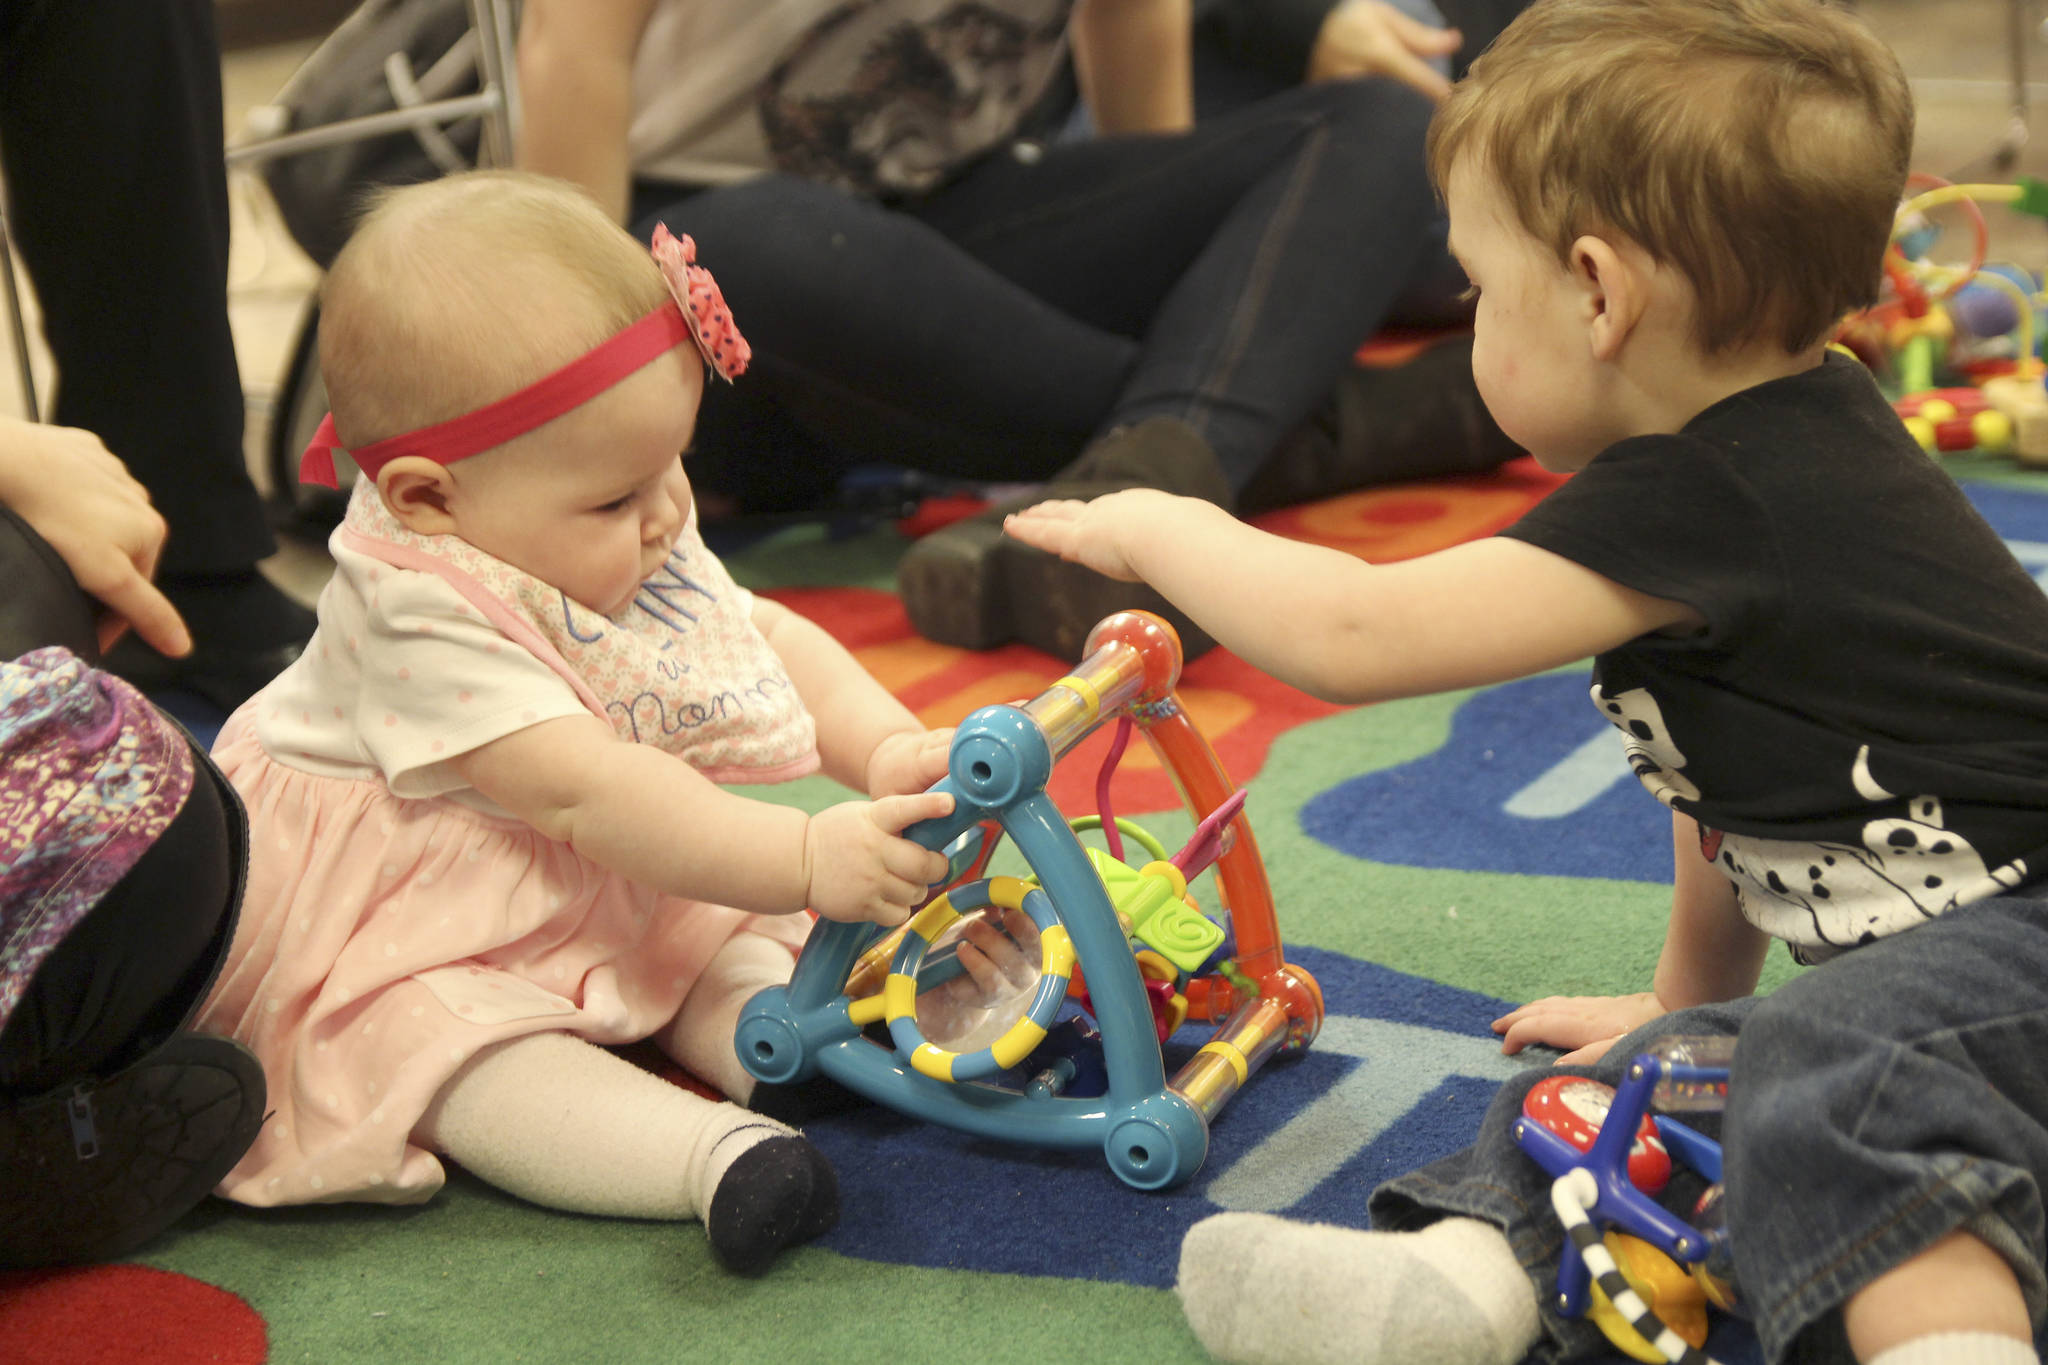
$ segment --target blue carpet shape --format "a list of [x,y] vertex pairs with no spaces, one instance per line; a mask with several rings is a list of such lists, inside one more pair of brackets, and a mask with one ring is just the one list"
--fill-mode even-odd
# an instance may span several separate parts
[[[915,1266],[1077,1279],[1107,1279],[1163,1288],[1172,1286],[1184,1232],[1201,1218],[1224,1210],[1254,1210],[1355,1227],[1370,1226],[1365,1202],[1376,1183],[1467,1145],[1501,1080],[1528,1066],[1548,1066],[1552,1054],[1504,1058],[1488,1025],[1509,1003],[1330,952],[1298,946],[1288,956],[1321,982],[1329,1012],[1319,1040],[1305,1054],[1270,1061],[1217,1117],[1205,1165],[1190,1182],[1166,1192],[1140,1192],[1121,1183],[1095,1153],[1035,1151],[979,1139],[873,1107],[811,1123],[805,1134],[833,1160],[842,1181],[843,1220],[822,1244],[850,1257]],[[1737,1319],[1718,1322],[1709,1347],[1725,1365],[1757,1365],[1754,1334]],[[1208,1026],[1189,1026],[1168,1041],[1168,1074],[1208,1038]]]

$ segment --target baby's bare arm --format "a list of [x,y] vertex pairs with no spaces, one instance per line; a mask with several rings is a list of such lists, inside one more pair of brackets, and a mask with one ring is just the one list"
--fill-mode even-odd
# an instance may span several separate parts
[[1702,854],[1695,820],[1673,811],[1675,866],[1672,912],[1651,991],[1616,997],[1548,997],[1525,1004],[1494,1021],[1493,1029],[1503,1035],[1503,1050],[1512,1054],[1535,1042],[1567,1050],[1559,1064],[1591,1064],[1626,1033],[1682,1008],[1740,998],[1754,992],[1771,939],[1742,916],[1731,882]]
[[838,805],[816,815],[727,792],[672,755],[619,739],[609,726],[591,715],[549,720],[480,747],[450,764],[475,789],[548,837],[567,843],[587,859],[662,891],[766,914],[791,913],[809,906],[828,918],[898,923],[945,867],[943,856],[898,837],[902,827],[950,812],[951,798],[920,795]]
[[769,599],[756,597],[753,621],[777,654],[817,724],[818,746],[824,771],[847,786],[877,796],[924,790],[945,774],[948,732],[933,732],[883,686],[841,644],[813,622]]
[[1667,1011],[1740,998],[1755,992],[1772,939],[1743,916],[1733,883],[1702,852],[1697,821],[1673,810],[1674,879],[1673,905],[1654,981],[1654,992]]

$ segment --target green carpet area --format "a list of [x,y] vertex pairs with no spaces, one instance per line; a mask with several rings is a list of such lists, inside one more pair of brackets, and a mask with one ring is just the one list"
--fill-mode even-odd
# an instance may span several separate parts
[[[236,1289],[266,1319],[273,1362],[694,1362],[778,1362],[784,1365],[896,1361],[1041,1361],[1087,1342],[1115,1344],[1088,1359],[1162,1361],[1200,1357],[1171,1294],[1119,1284],[914,1269],[859,1261],[814,1248],[790,1254],[758,1281],[728,1276],[711,1261],[700,1227],[579,1217],[534,1208],[459,1174],[429,1206],[404,1210],[357,1207],[254,1211],[214,1201],[144,1258],[145,1263]],[[940,1189],[907,1193],[908,1198],[942,1198]]]

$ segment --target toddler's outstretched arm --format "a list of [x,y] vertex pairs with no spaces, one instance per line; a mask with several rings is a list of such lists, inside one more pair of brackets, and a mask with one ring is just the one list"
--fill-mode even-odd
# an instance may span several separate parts
[[594,715],[546,720],[451,760],[451,765],[475,789],[548,837],[566,842],[588,859],[666,892],[767,914],[792,913],[809,906],[828,919],[899,924],[948,866],[943,856],[899,836],[904,827],[951,812],[950,795],[924,793],[845,803],[810,816],[796,809],[748,798],[718,787],[679,758],[623,739]]
[[1359,702],[1495,683],[1567,664],[1653,631],[1697,628],[1702,620],[1690,606],[1631,590],[1558,555],[1503,536],[1477,541],[1405,561],[1376,566],[1332,549],[1286,540],[1248,526],[1212,504],[1150,490],[1129,490],[1091,501],[1045,503],[1009,518],[1005,530],[1019,539],[1117,578],[1145,580],[1235,654],[1283,680],[1330,701]]

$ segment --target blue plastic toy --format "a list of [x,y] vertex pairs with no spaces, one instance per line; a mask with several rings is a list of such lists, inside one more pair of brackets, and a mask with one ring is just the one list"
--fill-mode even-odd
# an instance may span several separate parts
[[[1674,1038],[1634,1058],[1619,1089],[1578,1076],[1554,1076],[1531,1088],[1512,1133],[1518,1145],[1554,1177],[1552,1203],[1567,1233],[1557,1277],[1559,1313],[1571,1318],[1590,1314],[1615,1345],[1638,1360],[1683,1365],[1715,1365],[1699,1347],[1705,1336],[1705,1303],[1727,1310],[1740,1309],[1722,1225],[1721,1145],[1667,1114],[1650,1115],[1651,1106],[1682,1111],[1717,1111],[1725,1102],[1733,1038]],[[1689,1223],[1654,1201],[1672,1174],[1674,1157],[1710,1182]],[[1636,1285],[1677,1284],[1659,1313]],[[1617,1262],[1615,1248],[1629,1249],[1629,1237],[1645,1244],[1631,1260],[1634,1283]]]
[[[954,884],[893,933],[868,924],[817,922],[787,986],[763,991],[742,1012],[735,1043],[743,1065],[761,1081],[788,1083],[821,1073],[888,1107],[979,1136],[1053,1148],[1101,1150],[1115,1175],[1139,1189],[1164,1189],[1193,1175],[1206,1156],[1209,1122],[1273,1052],[1306,1048],[1323,1021],[1321,992],[1309,974],[1284,962],[1265,871],[1237,792],[1174,694],[1182,653],[1170,625],[1146,612],[1107,617],[1089,636],[1086,661],[1028,703],[982,707],[957,726],[943,789],[956,797],[952,816],[911,827],[905,836],[952,855]],[[1055,763],[1099,724],[1125,718],[1145,733],[1175,778],[1199,829],[1188,850],[1137,869],[1097,862],[1044,790]],[[959,968],[931,950],[963,917],[1020,915],[1035,926],[1040,958],[1036,989],[1021,1016],[987,1046],[956,1052],[931,1042],[918,1018],[918,998]],[[1168,1081],[1162,1049],[1162,993],[1190,1018],[1224,1022],[1213,1038]],[[1186,883],[1212,859],[1235,939],[1233,957],[1213,953],[1224,932],[1184,901]],[[1014,840],[1036,880],[979,875],[999,834]],[[1055,1016],[1081,998],[1094,1025],[1077,1028]],[[1105,810],[1102,825],[1120,855],[1116,823]],[[1099,1046],[1100,1063],[1072,1054]],[[887,1043],[868,1033],[886,1023]],[[1115,905],[1104,875],[1119,886]]]

